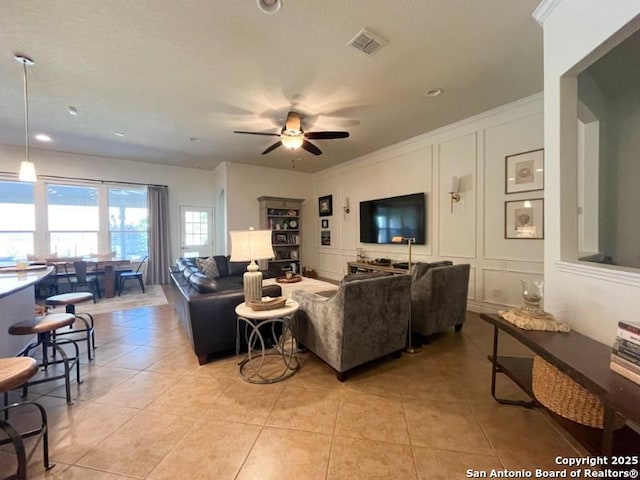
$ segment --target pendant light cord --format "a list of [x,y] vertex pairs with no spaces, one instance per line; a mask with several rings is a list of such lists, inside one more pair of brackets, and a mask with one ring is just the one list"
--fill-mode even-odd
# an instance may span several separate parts
[[23,71],[24,86],[25,112],[25,139],[26,157],[26,161],[30,161],[29,156],[29,123],[28,102],[27,63],[26,59],[22,59]]

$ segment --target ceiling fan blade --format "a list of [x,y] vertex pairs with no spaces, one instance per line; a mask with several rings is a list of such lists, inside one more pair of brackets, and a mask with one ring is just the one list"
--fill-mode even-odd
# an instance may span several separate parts
[[247,134],[255,135],[270,136],[280,136],[279,134],[275,133],[267,133],[257,132],[239,131],[235,131],[232,133]]
[[322,131],[318,132],[304,132],[304,136],[309,139],[329,139],[348,138],[350,134],[345,131]]
[[321,155],[322,151],[317,147],[311,143],[306,140],[303,140],[302,147],[305,150],[315,155]]
[[262,155],[269,153],[282,145],[282,143],[283,142],[279,141],[273,144],[264,151],[263,150]]

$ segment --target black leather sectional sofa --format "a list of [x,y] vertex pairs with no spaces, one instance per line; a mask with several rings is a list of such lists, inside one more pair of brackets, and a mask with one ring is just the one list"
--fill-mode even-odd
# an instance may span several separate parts
[[[171,269],[172,284],[174,288],[173,303],[182,325],[185,329],[200,364],[206,363],[210,356],[235,353],[236,344],[236,322],[235,307],[244,301],[242,276],[246,270],[247,263],[231,262],[224,256],[214,256],[221,277],[212,279],[203,274],[195,258],[179,258]],[[263,295],[274,297],[281,296],[281,289],[279,285],[264,286]],[[263,272],[264,278],[274,277],[270,272]]]

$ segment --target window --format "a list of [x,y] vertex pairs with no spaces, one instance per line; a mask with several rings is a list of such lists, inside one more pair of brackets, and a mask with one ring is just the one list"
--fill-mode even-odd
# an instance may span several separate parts
[[212,249],[212,241],[213,237],[212,226],[213,211],[210,207],[184,206],[180,206],[181,226],[181,255],[186,257],[197,256],[207,256],[211,255]]
[[146,189],[135,189],[109,188],[108,200],[109,204],[109,226],[111,251],[116,251],[116,256],[127,258],[148,256],[148,223],[147,194]]
[[34,198],[34,185],[30,183],[7,181],[0,181],[0,260],[7,261],[14,261],[19,258],[26,258],[26,254],[34,254],[35,211]]
[[47,213],[50,251],[56,253],[60,256],[84,256],[98,251],[99,212],[98,203],[98,189],[93,187],[47,184]]

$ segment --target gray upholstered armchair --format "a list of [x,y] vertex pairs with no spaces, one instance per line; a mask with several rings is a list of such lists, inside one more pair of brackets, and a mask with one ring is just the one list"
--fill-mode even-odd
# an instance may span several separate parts
[[301,304],[298,316],[298,341],[337,371],[337,376],[340,381],[346,380],[346,372],[355,367],[388,354],[399,354],[406,345],[410,306],[411,279],[409,275],[357,274],[345,277],[334,296],[330,298],[300,290],[293,291],[293,298]]
[[411,300],[412,306],[412,330],[426,337],[453,327],[459,332],[465,320],[468,291],[470,265],[466,264],[454,265],[449,261],[433,263],[419,263],[415,265],[412,274]]

